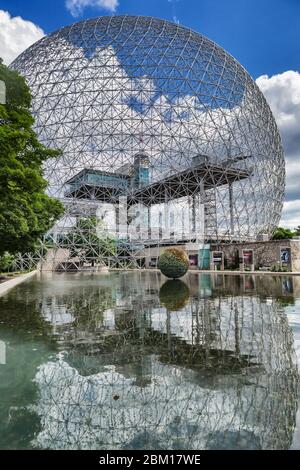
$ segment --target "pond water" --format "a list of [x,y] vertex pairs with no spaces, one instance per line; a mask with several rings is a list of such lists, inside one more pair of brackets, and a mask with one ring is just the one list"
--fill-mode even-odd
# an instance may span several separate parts
[[81,273],[73,274],[43,274],[17,287],[0,299],[0,449],[283,449],[300,449],[299,377],[298,362],[300,339],[300,277],[199,275],[191,273],[179,281],[166,281],[159,273],[135,271],[104,274]]

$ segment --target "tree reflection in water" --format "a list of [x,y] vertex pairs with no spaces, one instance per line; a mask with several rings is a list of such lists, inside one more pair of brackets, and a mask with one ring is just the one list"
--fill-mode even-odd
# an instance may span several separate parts
[[[278,301],[244,293],[220,293],[210,285],[208,279],[200,278],[198,286],[190,277],[185,285],[162,284],[161,278],[155,273],[131,273],[114,278],[114,283],[102,288],[88,288],[84,278],[81,284],[86,288],[64,292],[63,302],[58,293],[42,304],[41,312],[55,311],[53,305],[62,305],[70,321],[56,324],[55,331],[64,353],[55,361],[42,364],[35,378],[40,397],[34,407],[41,420],[41,429],[32,443],[35,447],[59,449],[124,449],[128,448],[195,449],[229,448],[238,449],[289,449],[295,425],[298,377],[291,329]],[[176,291],[174,305],[170,299],[173,287]]]

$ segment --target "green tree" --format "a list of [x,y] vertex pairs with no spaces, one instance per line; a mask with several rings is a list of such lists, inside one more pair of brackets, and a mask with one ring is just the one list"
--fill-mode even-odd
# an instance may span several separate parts
[[56,157],[61,153],[56,150],[49,149],[40,143],[33,129],[34,119],[30,113],[31,97],[29,89],[24,79],[16,72],[4,66],[0,58],[0,79],[6,84],[6,105],[0,105],[0,255],[7,251],[13,253],[32,250],[38,240],[53,224],[63,212],[63,207],[61,203],[45,194],[47,183],[43,176],[42,166],[47,159]]
[[10,253],[6,252],[4,252],[3,255],[0,256],[0,272],[8,272],[11,267],[14,260],[14,258]]
[[293,238],[294,234],[294,232],[287,228],[281,227],[277,227],[273,234],[272,239],[275,240],[285,239],[289,239]]
[[70,253],[71,257],[80,257],[80,259],[84,259],[89,262],[94,266],[95,261],[101,262],[110,257],[116,255],[117,249],[117,243],[116,238],[106,231],[102,220],[95,217],[80,217],[77,221],[75,226],[70,231],[67,236],[67,245],[69,245]]

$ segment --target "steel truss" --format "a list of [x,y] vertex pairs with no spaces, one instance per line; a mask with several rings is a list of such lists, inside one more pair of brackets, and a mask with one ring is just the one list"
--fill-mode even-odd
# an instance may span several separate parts
[[[151,246],[159,246],[168,239],[173,243],[192,241],[198,244],[208,241],[239,241],[254,238],[259,234],[271,234],[280,219],[285,185],[285,171],[283,151],[277,127],[268,104],[253,80],[239,63],[221,48],[205,37],[179,25],[149,17],[115,16],[96,18],[65,27],[40,40],[19,56],[11,66],[27,78],[33,98],[32,110],[35,117],[35,129],[41,141],[48,146],[64,150],[62,157],[48,161],[45,167],[45,176],[49,182],[49,193],[65,202],[66,214],[46,236],[38,253],[19,257],[19,265],[30,264],[32,259],[54,259],[53,268],[87,267],[91,265],[129,266],[140,267]],[[94,236],[95,226],[89,228],[81,220],[97,216],[106,231],[104,241]],[[125,230],[120,210],[120,197],[125,199]],[[82,174],[94,175],[95,182],[79,182]],[[112,236],[116,239],[104,249],[105,238]],[[136,163],[139,157],[145,160],[140,166]]]

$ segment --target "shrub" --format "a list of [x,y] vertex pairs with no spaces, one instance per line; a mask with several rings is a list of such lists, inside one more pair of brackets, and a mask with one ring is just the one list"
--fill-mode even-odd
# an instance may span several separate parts
[[5,253],[1,256],[0,257],[0,272],[8,272],[13,262],[14,258],[10,253],[6,252],[3,252]]
[[189,259],[187,253],[181,248],[167,248],[162,254],[159,259],[158,263],[158,267],[165,276],[172,279],[176,279],[182,277],[187,271],[189,267]]
[[272,239],[275,240],[292,239],[295,234],[290,229],[281,227],[277,227],[272,236]]
[[283,267],[279,265],[273,265],[271,268],[271,272],[288,272],[288,268],[287,267]]

